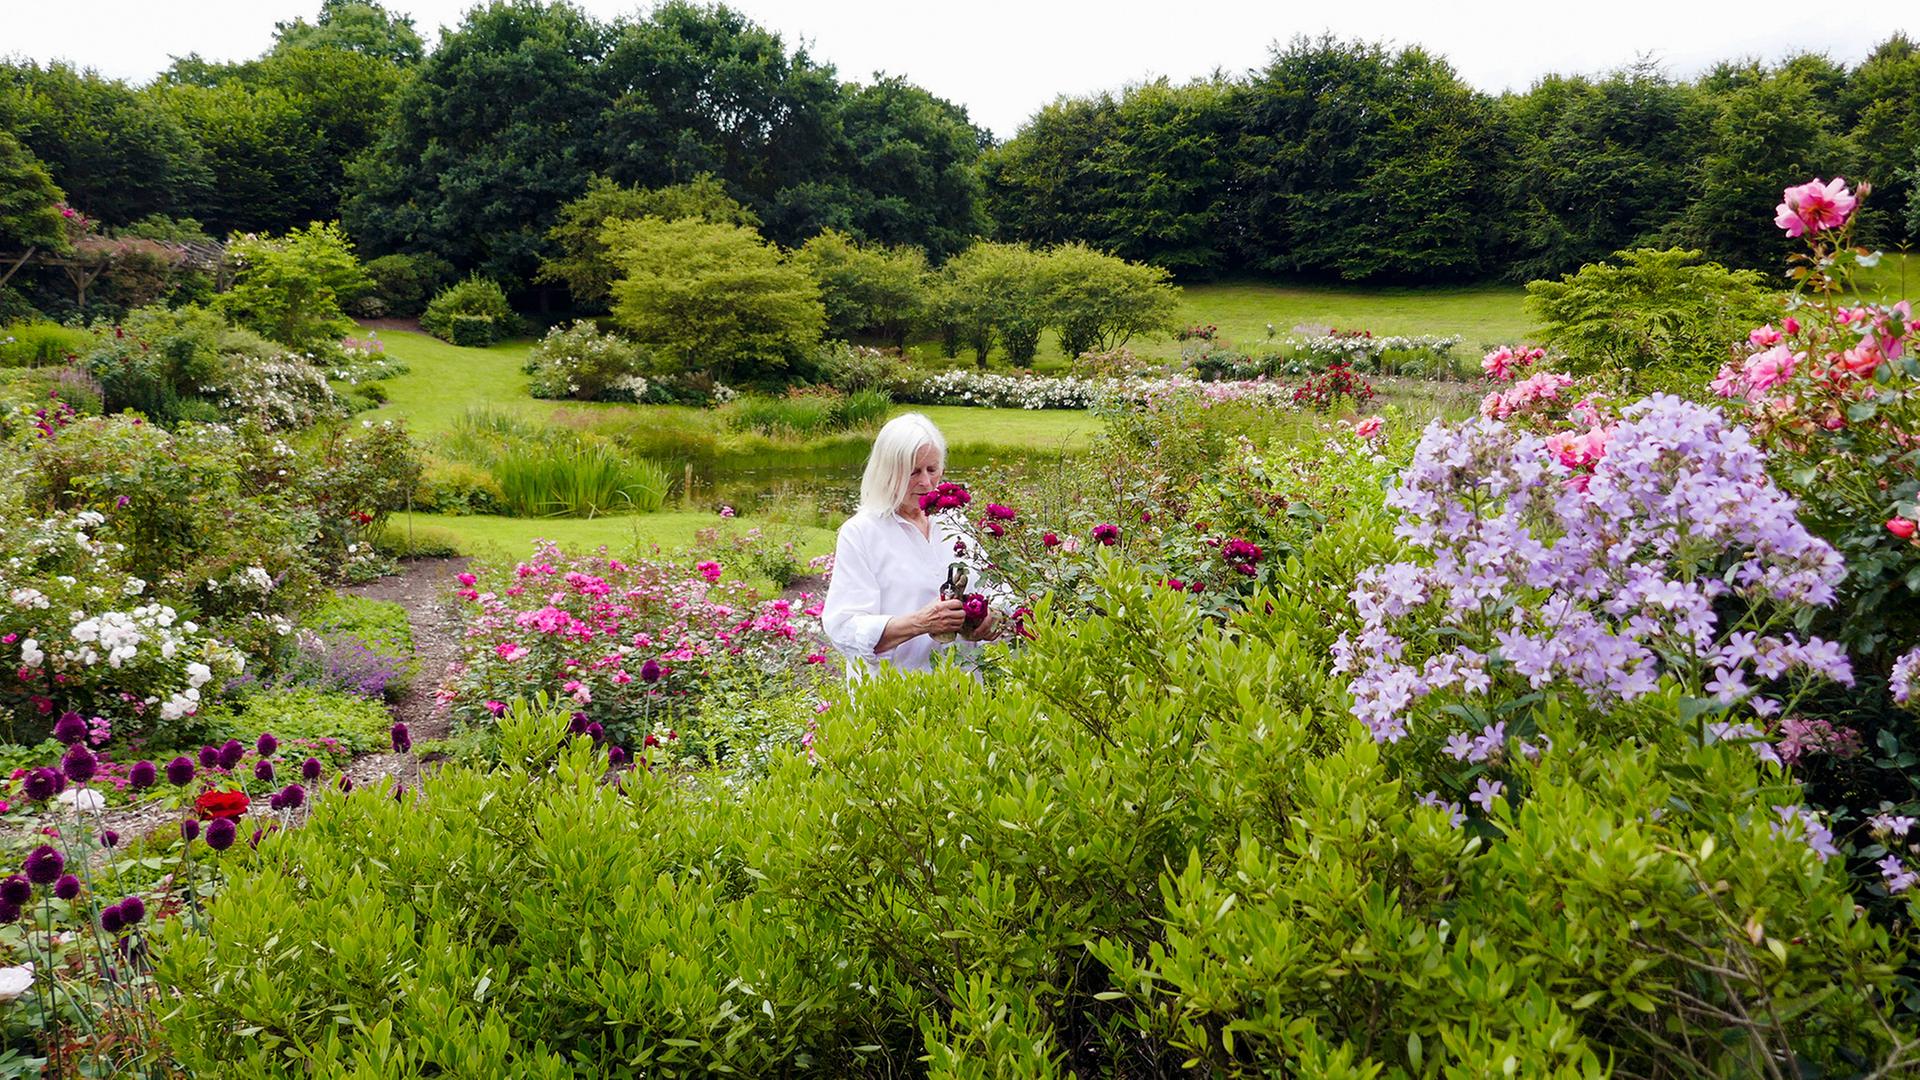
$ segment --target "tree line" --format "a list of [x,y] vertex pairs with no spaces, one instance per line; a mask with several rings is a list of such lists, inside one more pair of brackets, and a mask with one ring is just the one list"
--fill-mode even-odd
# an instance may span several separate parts
[[1348,280],[1532,279],[1571,271],[1622,249],[1643,246],[1695,248],[1732,265],[1775,268],[1789,241],[1752,226],[1770,213],[1783,187],[1816,175],[1871,182],[1877,194],[1859,226],[1862,240],[1894,247],[1920,238],[1920,47],[1897,33],[1852,69],[1813,53],[1769,65],[1754,60],[1724,61],[1694,80],[1676,80],[1647,62],[1601,77],[1551,75],[1524,92],[1490,96],[1466,85],[1445,61],[1420,48],[1301,38],[1276,48],[1263,70],[1180,85],[1162,81],[1050,104],[978,164],[988,213],[1003,238],[1045,242],[1077,240],[1190,277],[1239,272],[1307,274]]
[[1897,34],[1851,69],[1818,55],[1722,63],[1695,80],[1675,80],[1648,63],[1602,77],[1549,76],[1524,93],[1489,96],[1466,85],[1444,60],[1423,50],[1319,38],[1278,45],[1264,69],[1177,85],[1161,81],[1048,105],[999,146],[957,106],[895,76],[855,83],[731,9],[673,0],[645,15],[602,22],[565,3],[501,0],[474,8],[429,51],[409,19],[366,0],[324,0],[315,20],[282,23],[268,52],[240,63],[181,57],[149,85],[135,86],[60,63],[0,62],[0,252],[57,234],[51,201],[62,198],[106,231],[160,237],[282,231],[338,219],[363,255],[429,254],[530,298],[580,305],[605,299],[572,291],[563,239],[601,226],[578,216],[583,201],[707,182],[742,208],[744,224],[786,249],[833,229],[860,243],[919,248],[937,266],[979,238],[1045,247],[1079,243],[1191,279],[1231,273],[1288,273],[1349,280],[1525,279],[1560,273],[1632,246],[1687,246],[1737,266],[1776,266],[1784,243],[1751,227],[1789,182],[1838,173],[1877,188],[1861,237],[1895,247],[1920,236],[1920,47]]

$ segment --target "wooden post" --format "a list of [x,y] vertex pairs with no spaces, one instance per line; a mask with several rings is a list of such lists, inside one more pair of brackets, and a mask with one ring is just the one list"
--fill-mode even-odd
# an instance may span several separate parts
[[31,260],[38,248],[30,246],[27,250],[16,259],[6,268],[4,273],[0,273],[0,286],[4,286],[16,272],[30,260]]

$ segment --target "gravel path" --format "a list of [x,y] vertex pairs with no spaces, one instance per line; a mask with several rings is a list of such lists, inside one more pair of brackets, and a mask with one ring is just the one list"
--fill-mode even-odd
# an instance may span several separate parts
[[[450,718],[433,697],[447,667],[456,654],[460,620],[451,591],[455,575],[467,566],[467,557],[410,560],[402,565],[402,573],[340,590],[346,594],[401,603],[409,617],[418,672],[405,695],[391,707],[396,720],[405,722],[415,743],[446,737],[450,730]],[[362,754],[345,769],[357,786],[379,781],[390,787],[394,777],[411,786],[417,782],[421,760],[414,754],[384,753]]]

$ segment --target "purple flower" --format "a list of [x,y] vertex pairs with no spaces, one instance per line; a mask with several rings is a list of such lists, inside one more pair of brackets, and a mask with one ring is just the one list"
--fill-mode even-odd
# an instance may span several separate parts
[[306,793],[305,789],[299,784],[289,784],[279,793],[283,806],[288,809],[298,809],[304,804]]
[[32,898],[32,884],[24,877],[18,874],[13,874],[0,881],[0,900],[17,906],[24,906]]
[[28,855],[24,863],[24,870],[27,880],[37,885],[49,885],[55,882],[64,871],[65,866],[64,859],[60,852],[48,845],[41,845]]
[[301,764],[301,777],[308,783],[314,783],[320,780],[323,772],[323,766],[317,757],[309,757]]
[[88,735],[88,726],[80,713],[67,710],[54,725],[53,736],[59,742],[70,745],[85,740]]
[[392,748],[396,753],[408,753],[412,747],[412,742],[407,725],[403,722],[396,722],[392,727],[390,733]]
[[351,793],[354,789],[354,782],[351,777],[343,773],[340,777],[337,785],[342,793]]
[[1476,791],[1468,796],[1469,801],[1479,805],[1484,813],[1491,815],[1495,800],[1499,798],[1505,789],[1503,783],[1483,776],[1477,782]]
[[261,732],[256,741],[256,754],[262,758],[271,757],[277,750],[280,744],[270,732]]
[[246,752],[244,746],[236,739],[230,739],[218,749],[218,763],[219,767],[230,771],[238,765]]
[[69,779],[76,783],[85,783],[91,780],[98,774],[98,758],[83,744],[77,743],[70,747],[62,761],[62,770]]
[[167,764],[165,771],[166,777],[169,783],[177,787],[184,786],[191,782],[196,774],[193,762],[183,755],[175,758]]
[[69,901],[79,895],[81,884],[78,878],[71,874],[64,874],[55,882],[53,891],[56,898]]
[[65,777],[62,772],[43,766],[30,770],[23,782],[23,791],[30,800],[43,801],[50,799],[65,787]]
[[275,777],[275,771],[273,763],[269,760],[261,759],[256,761],[253,771],[255,778],[263,782],[272,782]]
[[115,830],[107,829],[100,833],[99,840],[103,847],[112,848],[117,847],[120,840],[119,834]]
[[129,786],[136,791],[143,790],[152,786],[156,783],[158,776],[158,770],[152,761],[142,760],[134,764],[130,769],[128,775]]
[[224,851],[231,847],[237,836],[237,826],[233,820],[228,818],[219,818],[209,823],[206,829],[206,844],[215,851]]
[[617,745],[611,745],[608,750],[608,759],[610,765],[617,768],[625,762],[627,758],[627,753],[623,748]]
[[197,819],[187,818],[180,823],[180,830],[184,841],[190,844],[200,835],[200,825]]
[[10,924],[16,922],[21,916],[21,906],[0,899],[0,924]]
[[122,900],[119,906],[126,925],[131,926],[139,923],[144,920],[146,913],[146,908],[143,900],[137,896],[128,896]]
[[596,743],[600,742],[604,735],[604,727],[598,722],[591,722],[586,727],[584,733]]
[[109,906],[102,911],[100,917],[100,923],[103,930],[110,934],[117,934],[125,927],[121,911],[118,906]]
[[574,711],[571,716],[569,724],[569,734],[574,735],[582,735],[586,733],[589,720],[587,714],[581,711]]
[[220,751],[212,746],[203,746],[198,752],[198,763],[202,768],[211,769],[218,767],[220,762]]
[[268,799],[268,804],[271,810],[276,811],[280,811],[286,808],[282,792],[273,792]]
[[660,664],[655,659],[647,659],[641,666],[639,674],[642,681],[649,684],[657,683],[662,676],[663,672]]

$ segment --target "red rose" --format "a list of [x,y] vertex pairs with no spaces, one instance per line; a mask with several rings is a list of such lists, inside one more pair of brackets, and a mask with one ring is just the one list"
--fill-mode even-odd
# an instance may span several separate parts
[[237,819],[248,811],[250,804],[248,796],[243,791],[208,791],[197,797],[194,804],[199,816],[205,819]]

